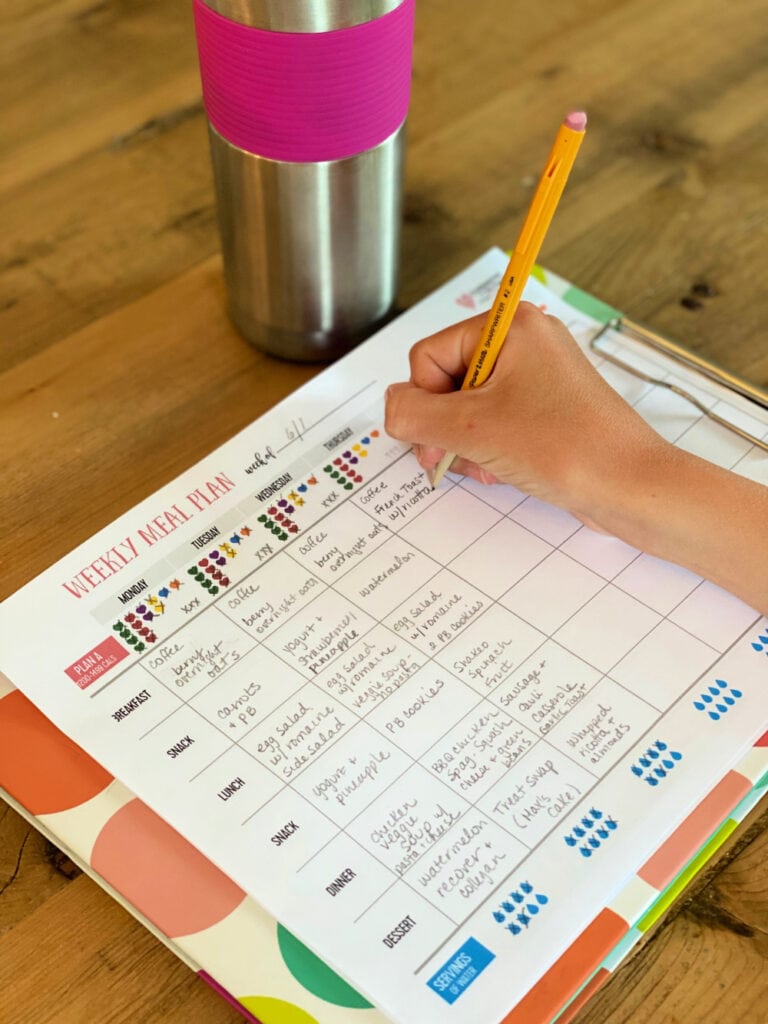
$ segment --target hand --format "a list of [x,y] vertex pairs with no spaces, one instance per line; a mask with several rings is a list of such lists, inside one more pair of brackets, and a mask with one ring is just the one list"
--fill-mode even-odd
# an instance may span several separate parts
[[413,443],[416,456],[425,470],[433,469],[447,450],[458,453],[450,469],[485,483],[504,482],[568,510],[590,525],[607,528],[605,511],[616,503],[646,459],[659,457],[669,447],[599,375],[560,321],[525,301],[519,307],[490,378],[480,388],[458,391],[482,328],[484,315],[466,320],[416,344],[410,353],[411,381],[391,386],[387,396],[385,429],[394,437]]
[[417,343],[410,353],[411,376],[409,382],[391,385],[387,393],[385,427],[392,436],[412,443],[421,465],[429,471],[448,450],[459,454],[450,468],[485,483],[504,482],[572,513],[585,524],[611,534],[648,553],[676,563],[718,584],[768,615],[768,488],[684,451],[663,440],[598,374],[563,324],[527,303],[521,303],[489,379],[477,389],[458,391],[482,328],[483,316],[472,318]]

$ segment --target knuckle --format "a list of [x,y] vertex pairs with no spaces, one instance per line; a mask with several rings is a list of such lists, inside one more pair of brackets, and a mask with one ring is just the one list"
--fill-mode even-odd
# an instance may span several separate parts
[[519,303],[517,315],[522,321],[529,321],[533,319],[536,319],[542,316],[541,310],[536,305],[529,301],[524,300]]
[[427,339],[421,339],[412,346],[409,352],[409,364],[412,372],[417,370],[423,359],[423,354],[427,343]]

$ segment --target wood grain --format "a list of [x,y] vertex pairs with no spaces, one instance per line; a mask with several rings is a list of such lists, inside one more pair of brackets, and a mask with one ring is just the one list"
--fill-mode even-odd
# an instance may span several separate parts
[[[306,381],[316,369],[272,361],[244,343],[227,320],[190,4],[162,0],[7,0],[0,10],[0,227],[0,598],[6,596]],[[569,108],[588,109],[590,129],[541,257],[544,265],[764,387],[768,384],[768,288],[768,22],[762,0],[575,0],[568,4],[530,5],[518,0],[418,0],[399,305],[405,309],[490,246],[513,242],[558,118]],[[5,1024],[233,1022],[240,1018],[91,881],[73,870],[13,809],[0,808],[0,1020]],[[579,1024],[764,1024],[768,1016],[768,842],[765,815],[731,845],[694,896],[683,900],[577,1018]],[[692,286],[702,281],[714,294],[691,304]]]

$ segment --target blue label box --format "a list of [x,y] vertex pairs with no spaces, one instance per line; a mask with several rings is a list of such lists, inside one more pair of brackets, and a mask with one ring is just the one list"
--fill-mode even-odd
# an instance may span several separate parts
[[433,991],[449,1004],[453,1004],[476,979],[496,956],[474,938],[469,938],[436,972],[426,983]]

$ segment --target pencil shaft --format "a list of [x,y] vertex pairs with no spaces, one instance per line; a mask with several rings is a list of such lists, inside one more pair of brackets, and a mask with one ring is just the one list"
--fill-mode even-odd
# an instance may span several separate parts
[[475,387],[484,382],[490,374],[503,344],[530,274],[563,191],[584,133],[561,126],[535,192],[522,229],[488,316],[462,385],[462,390]]
[[[524,289],[563,191],[585,132],[578,131],[561,124],[530,205],[521,231],[493,303],[488,313],[477,345],[471,359],[462,384],[462,390],[472,389],[482,384],[490,375],[503,345],[520,301]],[[437,486],[455,457],[454,453],[447,452],[437,465],[432,480],[433,488]]]

